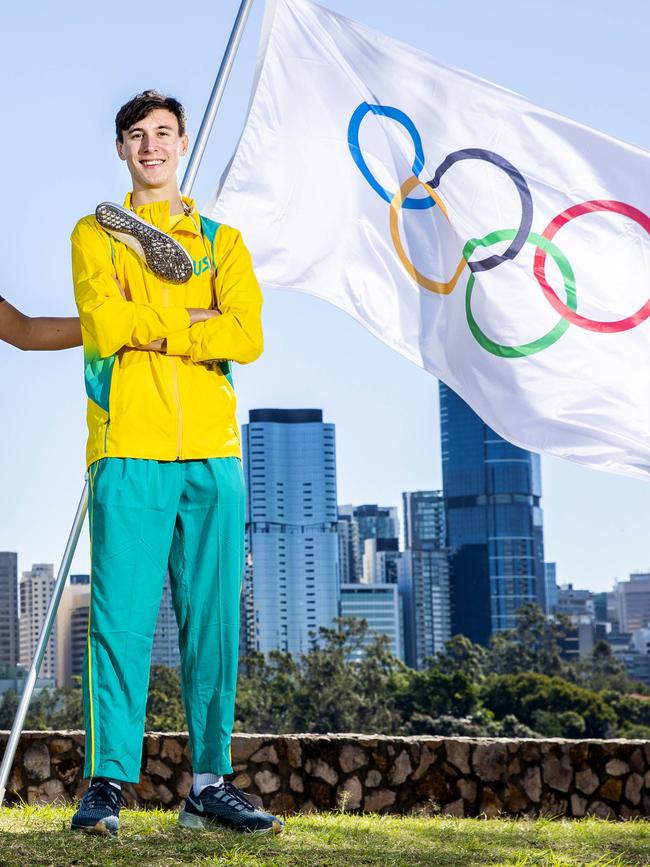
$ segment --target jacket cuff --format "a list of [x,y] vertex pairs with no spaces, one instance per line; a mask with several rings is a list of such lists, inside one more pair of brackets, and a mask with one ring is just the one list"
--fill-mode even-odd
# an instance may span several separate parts
[[190,335],[190,327],[170,334],[166,337],[167,343],[166,355],[189,356],[192,343]]

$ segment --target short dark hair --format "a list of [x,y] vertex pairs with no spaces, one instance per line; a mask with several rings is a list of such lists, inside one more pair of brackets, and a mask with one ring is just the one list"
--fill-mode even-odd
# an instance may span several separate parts
[[186,131],[186,115],[185,110],[181,103],[173,97],[165,95],[155,90],[151,89],[136,95],[119,109],[115,119],[116,137],[121,143],[123,139],[123,133],[136,123],[144,118],[156,109],[165,109],[174,114],[177,120],[180,136],[184,135]]

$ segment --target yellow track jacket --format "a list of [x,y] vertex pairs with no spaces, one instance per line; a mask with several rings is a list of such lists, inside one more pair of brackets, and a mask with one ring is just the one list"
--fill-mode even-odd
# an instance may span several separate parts
[[[74,290],[82,327],[89,436],[87,450],[88,466],[102,457],[141,458],[165,461],[240,456],[240,441],[235,415],[236,400],[229,371],[229,360],[246,363],[256,360],[263,348],[261,321],[262,298],[248,252],[237,230],[200,217],[191,199],[183,199],[193,210],[170,229],[169,202],[159,202],[138,208],[136,214],[172,236],[193,258],[194,274],[186,284],[169,284],[155,276],[133,250],[113,239],[98,225],[94,216],[83,217],[71,235]],[[186,308],[218,308],[222,315],[191,326]],[[136,349],[162,337],[167,339],[167,354]],[[123,203],[131,207],[131,193]]]

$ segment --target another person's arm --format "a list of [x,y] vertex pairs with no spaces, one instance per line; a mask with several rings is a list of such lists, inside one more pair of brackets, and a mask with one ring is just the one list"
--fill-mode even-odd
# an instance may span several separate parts
[[81,346],[81,331],[78,317],[29,317],[18,310],[7,301],[0,297],[0,339],[22,350],[58,350]]

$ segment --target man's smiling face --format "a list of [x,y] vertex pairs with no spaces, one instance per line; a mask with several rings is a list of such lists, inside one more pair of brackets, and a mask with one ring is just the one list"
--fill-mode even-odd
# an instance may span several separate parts
[[123,141],[117,140],[116,145],[119,157],[126,161],[133,183],[133,190],[156,189],[163,188],[176,181],[176,174],[180,157],[186,153],[188,145],[188,135],[180,135],[177,118],[170,110],[160,108],[154,110],[123,132]]

